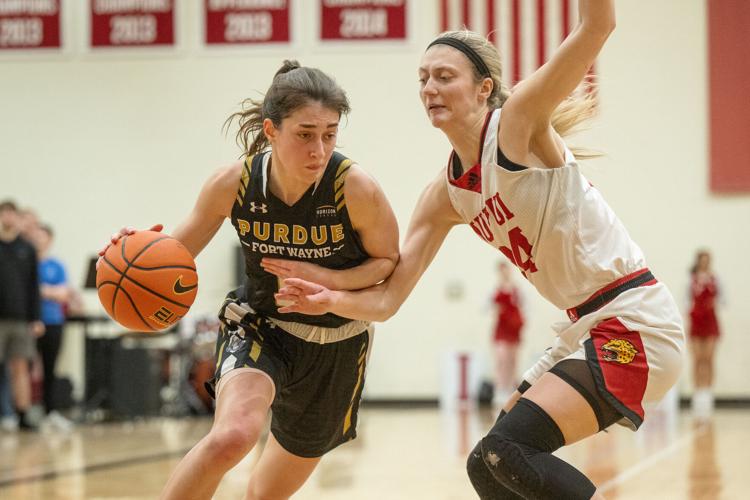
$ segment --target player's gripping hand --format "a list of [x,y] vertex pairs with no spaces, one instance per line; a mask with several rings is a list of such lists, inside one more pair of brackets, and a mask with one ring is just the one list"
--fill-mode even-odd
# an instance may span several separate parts
[[291,303],[278,309],[280,313],[299,313],[311,315],[321,315],[329,312],[336,299],[336,294],[340,292],[333,291],[319,284],[313,283],[297,278],[289,278],[284,280],[284,286],[274,295],[277,301],[286,301]]
[[[118,232],[111,235],[110,241],[105,244],[98,252],[99,258],[96,264],[96,269],[98,269],[102,259],[107,250],[111,245],[115,244],[123,237],[130,234],[133,234],[138,230],[130,226],[121,228]],[[148,229],[151,231],[161,232],[163,228],[163,224],[156,224]]]
[[290,278],[298,278],[312,284],[318,284],[326,288],[334,290],[339,288],[335,280],[335,271],[312,263],[301,261],[264,257],[261,261],[261,265],[264,270],[276,276],[282,280]]

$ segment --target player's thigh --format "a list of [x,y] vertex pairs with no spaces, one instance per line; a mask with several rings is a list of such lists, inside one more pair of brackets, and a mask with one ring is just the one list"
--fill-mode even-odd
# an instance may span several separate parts
[[283,448],[271,434],[268,439],[260,459],[254,469],[249,482],[248,493],[246,499],[251,500],[269,498],[287,498],[297,491],[306,481],[320,461],[321,457],[307,458],[294,455]]
[[218,427],[238,425],[252,425],[256,427],[261,427],[267,418],[268,411],[275,395],[275,386],[268,375],[256,369],[240,368],[228,373],[225,379],[220,381],[219,390],[217,394],[216,409],[214,419],[214,427]]
[[532,401],[541,407],[555,422],[564,436],[566,446],[599,432],[599,425],[595,412],[585,398],[574,388],[555,374],[547,372],[524,393],[523,397]]

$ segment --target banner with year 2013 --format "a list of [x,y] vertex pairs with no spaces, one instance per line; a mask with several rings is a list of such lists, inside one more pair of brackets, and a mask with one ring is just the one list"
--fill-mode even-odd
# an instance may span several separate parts
[[0,0],[0,50],[54,48],[61,48],[61,0]]
[[402,40],[406,38],[406,24],[407,0],[320,0],[320,32],[322,40]]
[[291,0],[204,0],[205,12],[205,41],[207,45],[236,45],[270,43],[284,43],[290,41],[290,6]]
[[175,42],[175,13],[174,0],[90,0],[91,42],[91,47],[132,47],[173,46]]

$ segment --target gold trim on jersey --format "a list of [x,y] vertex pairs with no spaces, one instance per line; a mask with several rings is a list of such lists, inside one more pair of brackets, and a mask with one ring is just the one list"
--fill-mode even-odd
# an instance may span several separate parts
[[244,162],[242,171],[241,180],[236,199],[239,205],[242,206],[244,201],[244,197],[249,184],[252,167],[252,161],[255,156],[248,156]]
[[350,167],[353,163],[353,161],[349,159],[345,159],[340,162],[337,168],[334,185],[335,199],[334,203],[335,203],[337,211],[340,211],[346,204],[344,196],[344,182]]

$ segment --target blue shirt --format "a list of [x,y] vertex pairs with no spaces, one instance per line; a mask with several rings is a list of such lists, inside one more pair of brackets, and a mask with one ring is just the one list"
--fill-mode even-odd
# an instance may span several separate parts
[[[49,257],[39,262],[39,281],[40,285],[63,285],[67,283],[67,279],[65,269],[61,261],[51,257]],[[41,318],[44,323],[50,325],[58,325],[64,323],[65,317],[63,306],[61,303],[48,299],[42,299],[42,311]]]

